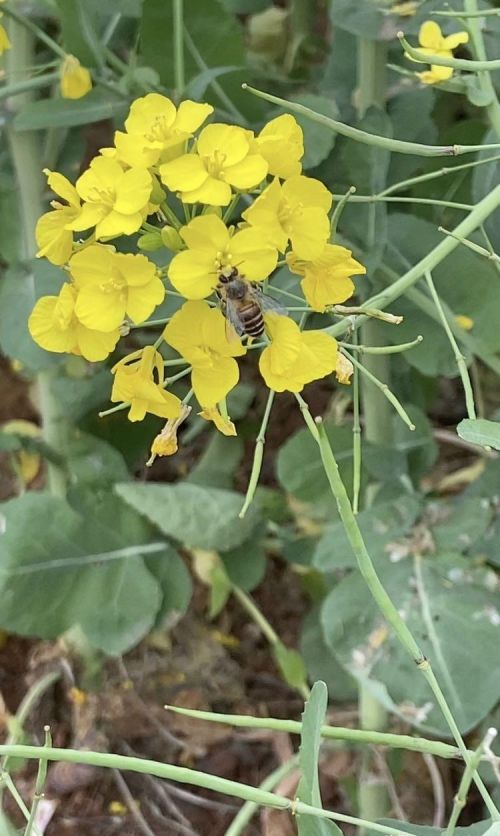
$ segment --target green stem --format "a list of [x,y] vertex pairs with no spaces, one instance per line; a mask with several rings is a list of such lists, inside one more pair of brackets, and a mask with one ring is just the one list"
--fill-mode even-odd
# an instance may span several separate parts
[[486,51],[480,21],[477,17],[478,7],[477,0],[465,0],[464,4],[465,8],[465,12],[471,14],[472,18],[469,24],[469,30],[471,38],[471,45],[474,56],[479,60],[475,63],[487,65],[484,70],[480,72],[478,77],[480,86],[483,92],[487,95],[489,102],[487,106],[488,117],[491,125],[500,140],[500,105],[490,73],[491,65],[497,63],[496,69],[500,68],[500,61],[487,61]]
[[336,198],[338,201],[332,214],[331,221],[330,241],[334,241],[340,217],[347,203],[354,194],[356,190],[355,186],[351,186],[344,195]]
[[347,343],[339,342],[340,346],[349,350],[353,350],[362,354],[394,354],[403,352],[417,346],[423,341],[423,337],[420,335],[414,340],[407,343],[382,346],[372,346],[360,345],[353,343]]
[[[350,198],[350,202],[367,203],[372,204],[381,202],[388,203],[404,203],[430,205],[443,206],[454,209],[458,209],[466,211],[470,211],[474,208],[475,204],[469,204],[430,198],[408,197],[387,197],[378,195],[357,195],[353,194]],[[333,194],[334,200],[341,198],[343,195]]]
[[[384,617],[391,626],[400,642],[426,679],[446,720],[466,764],[470,763],[471,758],[442,691],[429,663],[380,581],[368,552],[339,472],[337,463],[325,431],[322,421],[316,418],[318,441],[322,462],[344,526],[359,568],[371,594]],[[500,820],[500,815],[481,779],[475,773],[474,780],[493,819]]]
[[17,83],[13,82],[12,84],[3,86],[0,89],[0,102],[7,98],[29,91],[39,89],[58,81],[59,77],[59,72],[52,72],[30,78],[29,78]]
[[239,514],[240,519],[244,517],[253,500],[258,483],[259,478],[262,465],[265,440],[265,436],[274,400],[275,394],[274,390],[269,390],[269,392],[260,428],[256,441],[255,449],[251,473],[244,503]]
[[359,129],[318,113],[303,105],[263,92],[246,84],[242,84],[243,89],[258,97],[282,107],[286,110],[304,116],[312,121],[325,126],[337,133],[359,142],[399,153],[430,157],[437,156],[454,156],[488,150],[496,150],[500,149],[500,144],[473,145],[467,146],[458,145],[434,146],[403,141],[368,133]]
[[179,102],[185,88],[185,74],[183,33],[184,29],[183,16],[183,0],[172,0],[173,6],[173,46],[174,62],[175,98]]
[[[46,779],[47,769],[47,760],[40,760],[36,780],[34,794],[28,821],[24,832],[24,836],[31,836],[32,831],[36,835],[38,832],[35,826],[36,816],[39,804],[43,796],[43,791]],[[50,730],[49,726],[45,726],[45,747],[50,748],[52,744]]]
[[[43,212],[42,195],[42,166],[39,154],[39,138],[34,131],[15,131],[10,120],[5,129],[18,188],[22,219],[23,239],[23,254],[27,263],[32,260],[36,252],[35,227],[38,219]],[[59,413],[58,404],[52,393],[51,386],[55,371],[46,371],[38,375],[37,382],[38,404],[42,420],[42,427],[44,439],[56,452],[60,450],[65,428],[63,418]],[[23,81],[24,69],[32,64],[34,57],[33,27],[25,25],[25,19],[9,10],[11,18],[9,30],[12,47],[7,54],[7,78],[17,78]],[[65,496],[66,480],[64,470],[47,461],[47,480],[50,491],[56,496]],[[7,109],[13,115],[32,99],[33,88],[7,100]],[[33,301],[35,301],[34,278],[32,274],[29,279],[32,289]]]
[[[223,836],[240,836],[243,832],[253,816],[258,810],[258,805],[253,802],[247,801],[241,808]],[[268,775],[259,786],[260,790],[271,791],[281,783],[282,779],[295,769],[298,765],[299,760],[297,755],[291,758]]]
[[438,231],[455,238],[462,244],[478,254],[496,263],[500,263],[500,255],[491,250],[489,250],[467,239],[459,238],[452,232],[440,226],[438,227]]
[[[353,511],[356,515],[359,510],[359,502],[361,482],[361,458],[362,454],[361,443],[360,404],[359,370],[357,366],[354,366],[353,381],[353,422],[352,426],[353,440]],[[353,336],[354,341],[353,348],[360,348],[357,344],[357,331]]]
[[424,174],[409,178],[394,184],[378,193],[376,197],[381,198],[389,195],[396,191],[408,188],[413,185],[431,180],[466,169],[471,168],[500,160],[500,155],[494,155],[494,156],[455,166],[446,166],[436,171],[428,172]]
[[451,346],[457,365],[464,389],[467,412],[469,419],[476,419],[476,413],[473,390],[464,356],[461,352],[449,325],[438,294],[433,281],[431,271],[426,271],[425,278],[435,305],[440,317],[442,324]]
[[[41,28],[32,22],[26,15],[17,13],[9,5],[4,5],[1,10],[9,17],[39,40],[46,44],[52,51],[63,59],[65,59],[67,55],[66,51]],[[24,67],[30,66],[30,62],[25,62]]]
[[500,9],[481,9],[483,10],[471,11],[430,11],[431,16],[437,16],[457,18],[481,18],[487,16],[500,16]]
[[464,70],[468,72],[479,72],[492,71],[500,69],[500,59],[492,60],[477,60],[450,58],[432,54],[428,55],[422,52],[417,48],[411,46],[402,33],[398,33],[398,37],[407,54],[420,63],[424,63],[456,69]]
[[[465,238],[484,222],[500,205],[500,185],[498,185],[481,200],[470,213],[453,231],[456,238],[449,236],[439,243],[416,264],[397,280],[389,286],[368,299],[361,305],[360,310],[374,307],[382,309],[388,306],[403,294],[424,275],[427,270],[432,270],[446,258],[459,244],[459,239]],[[334,336],[339,336],[353,327],[352,321],[337,323],[324,330]],[[365,318],[361,316],[353,326],[358,327]]]
[[469,790],[475,772],[479,766],[484,748],[489,745],[496,734],[492,734],[493,729],[489,729],[484,738],[471,757],[469,764],[465,767],[459,787],[453,803],[453,807],[444,836],[453,836],[459,817],[466,803]]
[[391,836],[408,836],[409,831],[403,832],[396,828],[361,820],[356,817],[329,811],[258,788],[196,770],[141,758],[91,751],[18,745],[14,746],[0,745],[0,756],[6,754],[18,758],[76,763],[152,775],[157,777],[197,786],[253,802],[260,806],[291,811],[298,815],[307,815],[365,827],[371,830]]
[[[431,740],[424,738],[370,730],[348,728],[323,725],[321,729],[321,737],[331,740],[345,741],[354,745],[379,745],[397,749],[405,749],[429,754],[446,759],[461,758],[461,751],[456,747],[444,742]],[[302,730],[302,723],[298,721],[243,715],[225,714],[178,707],[169,705],[164,707],[174,712],[197,719],[226,724],[234,727],[264,729],[300,735]],[[468,751],[471,756],[473,751]]]
[[[238,124],[245,126],[248,124],[248,121],[242,113],[237,108],[216,79],[212,79],[209,85],[227,110],[229,115],[233,117]],[[198,49],[186,27],[184,33],[185,42],[196,64],[201,72],[206,72],[209,68]]]
[[[29,822],[29,811],[13,780],[7,772],[5,772],[0,775],[0,787],[3,783],[11,794],[24,817]],[[37,831],[35,836],[40,836],[39,832]]]

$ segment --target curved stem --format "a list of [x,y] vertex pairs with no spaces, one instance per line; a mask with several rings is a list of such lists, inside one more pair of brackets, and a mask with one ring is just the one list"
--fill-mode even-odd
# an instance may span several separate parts
[[428,54],[422,52],[417,48],[411,46],[402,33],[398,33],[398,37],[407,54],[417,62],[463,70],[470,72],[477,72],[492,71],[500,69],[500,59],[492,60],[475,60],[452,58],[444,57],[440,55]]

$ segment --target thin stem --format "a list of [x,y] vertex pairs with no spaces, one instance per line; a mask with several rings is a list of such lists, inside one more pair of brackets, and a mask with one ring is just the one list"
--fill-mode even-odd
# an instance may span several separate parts
[[[46,779],[48,761],[40,759],[39,763],[32,804],[27,824],[24,832],[24,836],[31,836],[31,832],[38,833],[35,824],[37,811],[40,801],[43,797],[43,791]],[[49,726],[45,726],[44,730],[45,734],[45,747],[48,748],[52,746],[52,741]]]
[[184,224],[179,219],[175,213],[170,207],[166,201],[161,204],[161,209],[174,228],[178,231]]
[[134,330],[158,326],[162,326],[168,323],[171,317],[159,319],[154,320],[150,320],[137,324],[130,324],[130,330]]
[[271,284],[268,286],[268,290],[274,292],[292,299],[303,303],[304,299],[298,295]]
[[359,345],[355,343],[349,343],[339,342],[340,346],[349,350],[353,350],[362,354],[392,354],[401,353],[417,346],[423,341],[423,336],[419,335],[416,339],[410,342],[399,344],[383,346],[373,346]]
[[429,13],[434,16],[450,17],[455,18],[481,18],[487,16],[500,16],[500,9],[496,9],[485,9],[474,11],[430,11]]
[[[468,751],[442,691],[435,677],[430,664],[424,655],[408,627],[396,608],[379,579],[367,549],[339,472],[337,463],[325,431],[322,421],[316,418],[318,442],[323,465],[343,523],[360,571],[381,613],[391,626],[401,644],[413,660],[428,682],[432,691],[466,763],[470,763],[470,755]],[[492,817],[496,820],[500,820],[500,815],[480,777],[475,773],[474,780]]]
[[454,799],[453,807],[448,824],[446,828],[444,836],[453,836],[454,831],[460,815],[467,801],[467,797],[474,773],[479,766],[485,746],[489,744],[496,735],[496,730],[489,729],[481,742],[470,759],[464,770],[457,793]]
[[184,28],[183,17],[183,0],[172,0],[173,6],[173,46],[174,62],[175,96],[178,102],[179,101],[185,88],[185,76],[184,53],[183,32]]
[[281,642],[279,637],[273,628],[251,598],[241,589],[233,584],[232,589],[233,593],[247,613],[255,623],[271,645],[275,645]]
[[[382,309],[388,306],[403,294],[423,276],[427,270],[432,270],[446,258],[458,245],[459,241],[449,235],[436,246],[402,276],[389,286],[368,299],[359,309],[362,314],[367,309],[377,308]],[[483,221],[491,215],[500,204],[500,185],[498,185],[481,200],[470,213],[454,230],[455,236],[461,239],[465,238],[484,222]],[[324,330],[334,336],[339,336],[352,327],[358,327],[365,318],[361,316],[354,322],[339,322]]]
[[[461,754],[458,748],[447,743],[424,738],[370,730],[322,725],[321,730],[321,735],[324,739],[345,741],[354,745],[379,745],[399,749],[405,749],[429,754],[446,759],[461,758]],[[218,713],[167,705],[166,709],[196,719],[220,723],[236,727],[246,728],[265,729],[287,733],[300,735],[302,730],[302,723],[298,721],[243,715]]]
[[[475,63],[484,65],[484,71],[479,72],[478,76],[480,88],[486,95],[488,100],[487,109],[489,120],[499,139],[500,139],[500,104],[498,100],[497,93],[490,74],[490,70],[495,69],[490,65],[497,64],[496,69],[500,68],[500,60],[496,61],[487,61],[486,51],[480,21],[476,16],[479,10],[477,0],[465,0],[464,4],[465,12],[471,14],[472,18],[468,26],[471,37],[471,45],[474,56],[479,60]],[[478,65],[477,69],[481,69]]]
[[[353,439],[353,511],[356,515],[359,510],[359,503],[361,479],[361,436],[360,413],[359,371],[358,367],[354,366],[353,381],[353,423],[352,427]],[[357,332],[353,337],[357,339]],[[352,347],[358,348],[357,344]]]
[[459,238],[452,232],[440,226],[437,231],[454,238],[462,244],[478,254],[494,262],[500,263],[500,255],[477,244],[467,239]]
[[[18,807],[27,821],[29,821],[29,810],[25,803],[9,773],[3,772],[0,776],[0,785],[3,783],[9,791],[14,799]],[[39,832],[36,830],[36,836],[40,836]]]
[[[467,211],[472,210],[476,204],[469,204],[438,199],[414,197],[387,197],[383,194],[365,195],[352,194],[350,198],[351,202],[367,203],[371,204],[380,202],[387,203],[404,203],[443,206],[449,208]],[[333,195],[334,200],[343,197],[337,194]]]
[[[27,16],[16,12],[9,5],[3,5],[2,10],[5,14],[28,31],[38,39],[47,45],[52,51],[63,59],[67,57],[67,52],[42,29],[31,21]],[[23,66],[28,66],[31,64],[27,61]]]
[[[43,195],[39,139],[35,131],[13,131],[12,120],[8,120],[5,129],[18,188],[21,212],[23,240],[23,255],[26,262],[30,261],[36,253],[35,227],[38,219],[43,212],[42,193]],[[27,24],[27,19],[5,8],[4,11],[10,15],[9,30],[12,48],[6,55],[7,79],[14,77],[24,81],[24,68],[32,65],[34,54],[33,33],[37,35],[38,27]],[[60,449],[65,429],[63,418],[59,411],[59,407],[50,387],[56,371],[47,371],[39,374],[36,381],[37,405],[41,415],[44,440],[56,451]],[[56,496],[64,496],[66,487],[65,470],[47,461],[47,480],[50,491]],[[7,100],[6,107],[12,116],[32,99],[33,88]],[[34,302],[35,298],[34,278],[32,273],[28,278]]]
[[403,180],[390,186],[377,194],[377,198],[381,198],[390,195],[397,191],[405,189],[413,185],[431,180],[466,169],[471,168],[488,163],[500,160],[500,154],[494,156],[455,166],[446,166],[436,171],[428,172],[424,174]]
[[359,129],[318,113],[303,105],[264,92],[243,83],[242,88],[262,99],[281,106],[289,111],[297,113],[329,128],[335,132],[359,142],[399,153],[430,157],[435,156],[454,156],[488,150],[496,150],[500,149],[500,144],[473,145],[467,146],[458,145],[434,146],[403,141],[368,133]]
[[[212,79],[209,84],[212,89],[228,112],[240,125],[246,126],[249,122],[244,115],[237,108],[221,86],[217,79]],[[187,29],[185,27],[184,32],[185,42],[196,64],[201,72],[206,72],[209,68]]]
[[415,431],[415,427],[403,406],[391,390],[387,384],[383,383],[364,366],[344,349],[342,349],[342,353],[346,356],[361,373],[365,377],[375,386],[392,405],[401,418],[411,431]]
[[231,201],[227,207],[223,215],[222,219],[225,224],[229,222],[232,216],[234,211],[238,204],[240,200],[241,195],[238,193],[233,196]]
[[467,412],[469,418],[476,419],[476,413],[473,390],[464,356],[461,352],[449,325],[438,294],[433,281],[430,269],[425,274],[427,284],[435,305],[440,317],[442,324],[451,346],[457,365],[464,389]]
[[339,221],[343,211],[347,203],[356,191],[356,186],[350,186],[346,193],[339,198],[331,217],[331,225],[330,240],[334,242]]
[[[224,836],[240,836],[243,832],[253,816],[258,810],[258,805],[253,802],[247,801],[243,805],[225,832]],[[266,777],[259,786],[260,790],[271,791],[280,784],[284,777],[285,777],[297,767],[299,759],[297,754],[277,768]]]
[[300,394],[295,393],[295,397],[298,403],[304,419],[312,435],[319,444],[319,437],[317,427],[315,422],[311,415],[308,404],[304,400]]
[[0,87],[0,101],[27,91],[38,89],[48,86],[59,80],[59,72],[51,72],[15,83]]
[[239,514],[240,519],[244,517],[253,500],[258,483],[259,478],[262,465],[265,440],[265,436],[276,392],[269,390],[268,396],[260,428],[256,441],[252,468],[244,503]]
[[463,70],[470,72],[477,72],[492,71],[500,69],[500,59],[492,60],[477,60],[453,58],[444,57],[441,55],[428,54],[421,52],[418,48],[412,47],[401,32],[397,34],[400,42],[407,54],[416,60],[417,62]]

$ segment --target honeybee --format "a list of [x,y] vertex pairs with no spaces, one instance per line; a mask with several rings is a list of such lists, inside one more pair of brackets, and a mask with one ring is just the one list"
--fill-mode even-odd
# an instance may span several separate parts
[[225,267],[219,274],[219,281],[216,288],[216,292],[221,302],[221,307],[228,323],[240,337],[245,336],[256,338],[260,337],[264,332],[264,311],[272,311],[281,315],[286,315],[286,310],[271,297],[265,294],[257,283],[247,281],[239,272],[236,267]]

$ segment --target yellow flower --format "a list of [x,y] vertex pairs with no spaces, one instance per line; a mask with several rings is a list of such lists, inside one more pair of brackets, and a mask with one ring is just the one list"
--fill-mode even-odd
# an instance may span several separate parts
[[36,225],[35,235],[37,243],[40,249],[37,253],[37,257],[45,257],[52,263],[56,265],[64,265],[69,259],[73,250],[73,232],[67,227],[78,218],[81,210],[80,198],[75,188],[66,177],[59,173],[44,169],[50,189],[65,201],[67,205],[61,203],[57,201],[51,201],[51,205],[55,211],[46,213],[40,217]]
[[300,392],[307,383],[326,376],[335,370],[337,362],[337,344],[334,338],[320,331],[309,331],[301,332],[297,324],[289,318],[275,314],[267,314],[265,318],[267,332],[272,342],[262,353],[259,362],[259,368],[267,386],[277,392],[289,391]]
[[204,128],[199,135],[196,147],[196,153],[185,154],[160,166],[161,179],[170,190],[180,191],[183,203],[199,202],[216,206],[228,205],[232,196],[232,188],[239,190],[247,190],[259,184],[267,175],[268,165],[263,156],[251,152],[251,139],[248,131],[236,126],[214,123]]
[[458,326],[464,330],[468,331],[472,330],[474,324],[474,320],[467,315],[459,314],[454,317],[455,321]]
[[105,332],[89,329],[79,321],[75,313],[75,305],[78,293],[75,287],[64,283],[58,296],[45,296],[40,298],[35,305],[28,322],[29,331],[36,343],[46,350],[58,353],[71,353],[82,356],[89,361],[93,362],[105,359],[115,347],[120,335],[118,328]]
[[[182,403],[177,397],[163,388],[164,380],[164,365],[162,356],[155,350],[154,346],[146,346],[145,348],[122,359],[113,367],[112,372],[115,376],[111,396],[111,401],[129,403],[130,407],[128,419],[133,422],[143,420],[147,412],[164,418],[175,419],[181,415]],[[157,381],[153,378],[156,371]]]
[[134,101],[125,124],[126,133],[115,132],[115,144],[118,155],[127,165],[147,168],[173,159],[184,152],[186,142],[213,111],[213,106],[187,100],[181,103],[178,110],[170,99],[158,93],[151,93]]
[[173,316],[164,331],[164,340],[192,365],[191,380],[195,396],[204,410],[220,402],[239,381],[239,369],[235,357],[246,354],[246,348],[237,340],[229,342],[226,335],[226,323],[224,317],[218,308],[211,308],[205,301],[188,301]]
[[[12,452],[11,455],[16,474],[24,487],[28,486],[38,474],[41,466],[41,458],[40,453],[21,448]],[[41,428],[37,425],[29,421],[22,419],[13,419],[1,425],[0,429],[2,433],[8,433],[29,438],[41,438]]]
[[222,415],[216,405],[211,407],[203,409],[202,411],[198,413],[202,418],[213,423],[219,432],[226,436],[236,436],[237,434],[235,426],[229,417]]
[[89,328],[104,331],[109,331],[118,328],[127,315],[134,323],[144,322],[163,300],[165,295],[164,285],[159,277],[156,266],[143,255],[116,253],[113,248],[105,245],[95,244],[86,247],[75,254],[71,259],[69,265],[78,293],[75,312],[81,322]]
[[167,456],[174,455],[178,449],[177,433],[180,426],[189,415],[191,411],[191,407],[185,404],[181,404],[181,412],[179,416],[172,419],[168,419],[165,425],[159,434],[154,439],[151,446],[151,453],[150,457],[146,463],[146,466],[151,466],[157,456]]
[[242,215],[245,221],[260,232],[275,247],[284,253],[289,239],[297,256],[303,259],[313,259],[320,255],[330,235],[330,222],[327,214],[332,204],[332,195],[320,181],[300,175],[288,178],[282,185],[276,178]]
[[303,132],[293,116],[289,114],[283,114],[267,123],[256,138],[254,147],[256,152],[262,155],[268,164],[270,175],[285,179],[301,173],[302,167],[300,161],[304,153]]
[[354,371],[354,367],[352,363],[345,355],[338,351],[335,373],[336,378],[340,383],[348,385],[352,376]]
[[88,170],[84,172],[76,182],[76,189],[82,200],[86,201],[79,216],[69,227],[74,230],[84,230],[95,225],[96,238],[109,238],[121,235],[131,235],[139,229],[146,215],[153,185],[150,173],[144,169],[134,168],[124,171],[116,160],[106,157],[97,157],[92,160]]
[[[8,36],[6,31],[2,24],[0,27],[0,56],[7,50],[11,48],[11,43]],[[0,18],[4,16],[0,13]]]
[[78,59],[72,55],[66,55],[66,56],[60,67],[60,88],[62,97],[69,99],[78,99],[84,97],[92,88],[92,80],[89,70],[81,65]]
[[201,299],[212,293],[218,282],[218,272],[226,266],[236,266],[249,281],[263,280],[268,277],[277,264],[277,251],[263,239],[260,231],[256,229],[246,229],[236,232],[226,227],[222,220],[215,215],[211,214],[197,217],[181,229],[180,233],[188,248],[174,256],[169,266],[168,275],[174,287],[188,299]]
[[354,286],[350,276],[366,273],[366,268],[354,259],[350,250],[338,245],[326,244],[320,255],[312,261],[300,260],[294,252],[288,253],[286,258],[290,271],[304,277],[300,283],[306,300],[313,310],[323,313],[329,305],[341,303],[345,301],[353,294]]
[[[469,34],[465,31],[461,31],[445,37],[437,23],[433,21],[426,21],[421,26],[419,32],[419,51],[424,55],[434,55],[446,58],[453,58],[452,50],[459,46],[469,41]],[[435,65],[431,65],[431,69],[417,74],[421,81],[426,84],[434,84],[449,79],[453,74],[453,68]],[[413,58],[405,53],[410,60],[418,62],[418,59]]]

